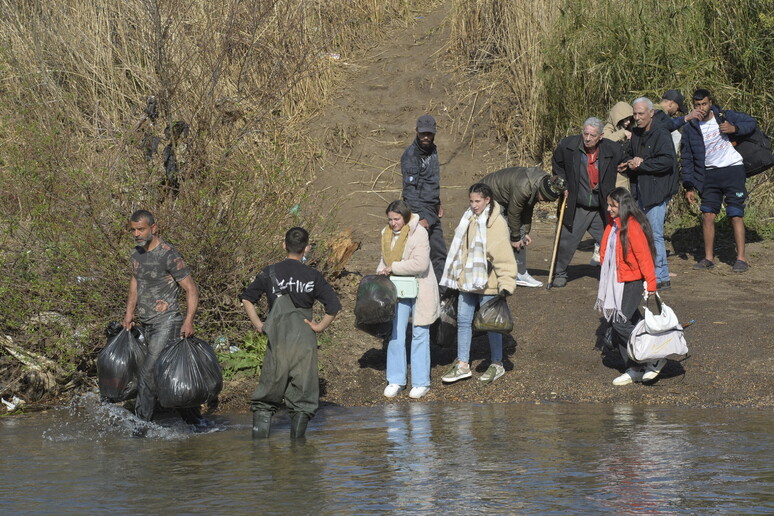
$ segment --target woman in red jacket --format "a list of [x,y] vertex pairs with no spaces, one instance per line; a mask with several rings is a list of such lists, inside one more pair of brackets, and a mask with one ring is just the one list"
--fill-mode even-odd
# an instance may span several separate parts
[[627,366],[626,372],[612,381],[614,385],[626,385],[637,382],[654,380],[666,363],[665,359],[645,364],[636,363],[627,358],[627,343],[635,325],[643,317],[638,308],[643,292],[643,280],[648,293],[654,294],[657,289],[654,262],[654,247],[651,227],[646,216],[638,206],[629,191],[619,186],[607,198],[607,209],[609,221],[604,233],[600,249],[601,270],[598,296],[595,306],[613,326],[613,342],[618,344],[621,355]]

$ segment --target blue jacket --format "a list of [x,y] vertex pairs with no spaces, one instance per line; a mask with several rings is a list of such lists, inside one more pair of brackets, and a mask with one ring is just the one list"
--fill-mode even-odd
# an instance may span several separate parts
[[[681,144],[682,182],[686,190],[695,189],[702,192],[705,174],[705,159],[706,155],[704,141],[699,122],[696,118],[684,126]],[[736,135],[743,136],[752,134],[757,126],[754,119],[745,113],[729,110],[723,112],[727,121],[736,127]],[[720,116],[720,108],[714,104],[711,109],[715,117]]]
[[653,126],[658,127],[664,127],[670,132],[678,130],[686,124],[685,117],[686,116],[670,117],[666,112],[656,109],[653,118]]

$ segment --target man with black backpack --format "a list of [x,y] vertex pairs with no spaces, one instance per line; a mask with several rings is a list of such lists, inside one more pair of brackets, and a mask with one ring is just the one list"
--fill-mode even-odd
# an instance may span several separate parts
[[714,104],[710,91],[698,88],[693,94],[693,107],[700,111],[700,116],[684,126],[681,144],[682,179],[688,202],[696,203],[695,191],[699,191],[701,198],[702,225],[704,241],[704,257],[692,267],[697,270],[706,270],[714,267],[715,220],[723,202],[732,224],[737,254],[732,270],[739,273],[746,272],[749,268],[745,255],[744,205],[747,198],[745,165],[743,156],[736,150],[733,141],[753,134],[757,127],[755,120],[745,113],[730,110],[722,111]]
[[[316,414],[319,402],[319,388],[316,335],[327,328],[341,309],[341,305],[333,289],[320,272],[304,264],[306,254],[309,250],[309,234],[304,228],[294,227],[287,231],[283,245],[288,257],[284,260],[264,268],[240,296],[247,315],[255,329],[266,334],[269,340],[261,371],[259,383],[251,398],[251,409],[253,413],[252,438],[265,438],[269,436],[272,416],[284,401],[291,418],[291,438],[304,438],[308,421]],[[265,321],[261,321],[253,305],[266,293],[270,311]],[[326,313],[319,322],[313,322],[312,307],[315,301],[321,301]]]

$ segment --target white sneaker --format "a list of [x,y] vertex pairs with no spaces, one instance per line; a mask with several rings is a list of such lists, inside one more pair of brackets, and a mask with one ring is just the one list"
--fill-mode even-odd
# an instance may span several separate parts
[[517,274],[516,281],[517,286],[529,287],[533,287],[535,288],[543,286],[543,283],[535,279],[527,272],[523,274]]
[[456,359],[447,371],[442,377],[442,381],[445,383],[453,383],[459,380],[472,377],[472,375],[469,364],[464,367]]
[[662,358],[655,362],[647,363],[645,371],[643,375],[643,381],[651,381],[656,379],[667,362],[666,358]]
[[409,393],[409,397],[413,399],[418,399],[424,396],[429,392],[430,388],[429,386],[422,386],[418,387],[413,387]]
[[482,383],[487,384],[492,382],[498,379],[503,376],[505,372],[504,367],[500,364],[492,363],[483,375],[479,378]]
[[405,387],[397,384],[389,384],[384,390],[384,396],[389,398],[393,398],[397,396],[399,392],[405,389]]
[[643,373],[640,369],[628,368],[626,372],[613,380],[613,385],[620,386],[628,385],[634,382],[641,382],[643,379]]
[[600,244],[596,243],[595,242],[594,251],[592,257],[589,263],[593,266],[599,266],[600,264]]

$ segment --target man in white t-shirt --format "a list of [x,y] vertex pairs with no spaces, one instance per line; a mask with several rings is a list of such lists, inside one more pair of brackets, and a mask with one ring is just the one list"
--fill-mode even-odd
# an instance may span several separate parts
[[756,121],[747,114],[730,110],[722,111],[713,102],[710,92],[705,89],[698,89],[693,96],[693,107],[702,114],[684,126],[681,144],[681,155],[683,182],[686,192],[686,199],[692,203],[696,202],[695,192],[698,191],[701,197],[702,226],[704,241],[704,257],[692,268],[702,270],[714,267],[715,220],[723,202],[732,224],[737,255],[733,268],[733,272],[744,272],[750,269],[745,257],[745,229],[743,219],[745,202],[747,198],[746,177],[742,156],[735,150],[732,140],[735,136],[750,135],[756,128]]

